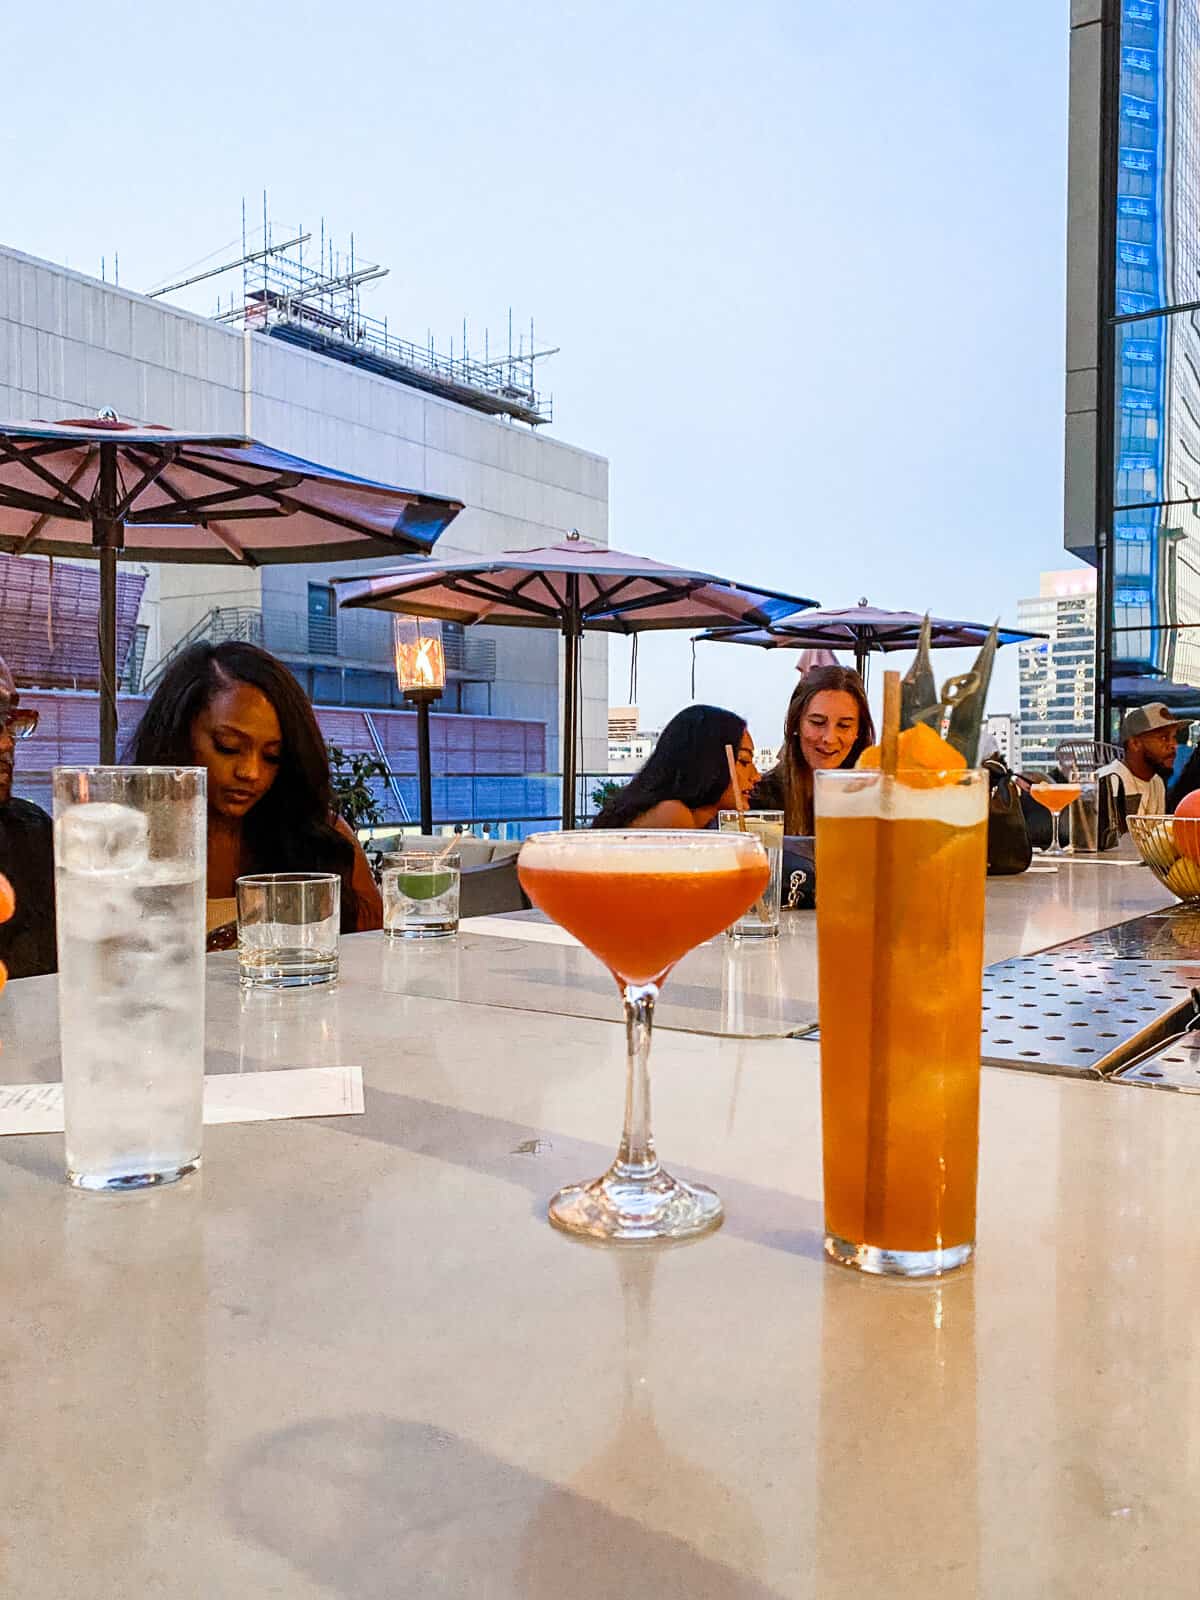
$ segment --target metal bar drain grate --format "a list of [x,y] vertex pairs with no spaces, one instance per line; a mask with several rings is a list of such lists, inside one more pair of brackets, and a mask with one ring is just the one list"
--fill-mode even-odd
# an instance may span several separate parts
[[1065,945],[1052,952],[1010,959],[984,970],[982,1060],[992,1065],[1094,1078],[1112,1071],[1134,1049],[1145,1049],[1178,1026],[1177,1014],[1191,1006],[1191,986],[1187,976],[1162,965],[1133,960],[1077,956]]
[[1121,1068],[1112,1075],[1112,1081],[1140,1085],[1179,1092],[1200,1094],[1200,1034],[1189,1032],[1173,1038],[1158,1050],[1127,1067]]

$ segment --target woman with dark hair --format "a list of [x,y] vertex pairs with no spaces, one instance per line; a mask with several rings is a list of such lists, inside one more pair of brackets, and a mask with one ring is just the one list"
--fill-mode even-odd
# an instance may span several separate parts
[[753,743],[744,720],[733,712],[708,705],[692,705],[674,716],[664,729],[651,756],[630,782],[609,798],[591,825],[595,828],[632,829],[703,829],[713,821],[720,809],[737,806],[725,747],[734,752],[739,788],[744,796],[758,780]]
[[167,668],[125,753],[133,765],[201,765],[208,771],[208,900],[233,898],[237,877],[252,872],[315,871],[337,873],[341,879],[341,931],[364,931],[382,926],[382,903],[364,854],[352,830],[334,812],[328,752],[310,703],[292,673],[268,652],[244,642],[191,645]]
[[864,749],[874,742],[874,728],[862,680],[855,670],[835,665],[815,668],[807,672],[791,696],[785,718],[784,743],[777,765],[763,776],[749,799],[754,808],[783,810],[786,835],[809,836],[813,834],[813,770],[852,767]]

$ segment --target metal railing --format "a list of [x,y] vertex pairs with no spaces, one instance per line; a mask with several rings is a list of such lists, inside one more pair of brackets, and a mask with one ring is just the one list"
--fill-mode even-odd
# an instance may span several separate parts
[[[539,828],[553,829],[561,824],[561,774],[552,772],[476,773],[459,774],[433,773],[432,782],[434,827],[490,827],[512,831],[499,836],[520,837]],[[382,812],[378,826],[412,826],[420,811],[418,773],[389,769],[386,777],[374,778],[369,786]],[[23,769],[18,761],[14,779],[14,794],[51,810],[51,772],[47,769]],[[586,827],[599,810],[593,792],[613,779],[606,773],[585,773],[577,775],[576,824]]]
[[[233,639],[253,643],[281,656],[304,656],[320,664],[352,662],[391,670],[393,658],[391,615],[361,611],[339,612],[333,617],[316,619],[299,607],[269,606],[265,608],[228,606],[212,608],[154,664],[143,680],[143,691],[151,693],[170,663],[188,646],[199,641],[217,643]],[[496,647],[493,639],[473,637],[468,629],[449,623],[444,625],[443,642],[448,676],[470,682],[493,682],[496,675]]]

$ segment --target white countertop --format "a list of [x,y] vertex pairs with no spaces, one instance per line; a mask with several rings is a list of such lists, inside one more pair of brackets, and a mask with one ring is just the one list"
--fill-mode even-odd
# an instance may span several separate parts
[[[985,1071],[978,1263],[940,1286],[865,1281],[822,1263],[817,1048],[804,1042],[660,1034],[653,1067],[656,1136],[667,1165],[714,1183],[727,1204],[724,1229],[685,1248],[625,1252],[584,1246],[552,1231],[543,1207],[558,1184],[599,1173],[616,1147],[623,1089],[622,1031],[605,1022],[390,993],[365,981],[376,943],[360,935],[334,992],[239,998],[228,956],[210,960],[210,1071],[358,1062],[366,1080],[365,1116],[208,1128],[202,1173],[164,1192],[115,1197],[80,1194],[63,1184],[60,1136],[0,1139],[0,1429],[0,1587],[6,1600],[59,1600],[67,1594],[370,1600],[482,1596],[490,1600],[860,1600],[866,1596],[1106,1599],[1194,1594],[1200,1542],[1190,1511],[1200,1490],[1199,1345],[1191,1331],[1200,1254],[1200,1099],[1134,1087]],[[55,1075],[54,979],[13,983],[0,1000],[0,1074],[10,1082]],[[990,911],[1009,943],[1096,916],[1109,890],[1081,883],[1082,864],[1038,907],[1021,906],[1021,879],[990,887]],[[1148,874],[1091,866],[1139,889]]]

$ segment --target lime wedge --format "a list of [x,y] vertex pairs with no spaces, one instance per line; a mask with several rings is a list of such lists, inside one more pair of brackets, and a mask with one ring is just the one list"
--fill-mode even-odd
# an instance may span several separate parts
[[454,882],[454,874],[446,871],[414,872],[401,872],[397,874],[397,886],[404,895],[413,900],[427,900],[442,895],[452,887]]

